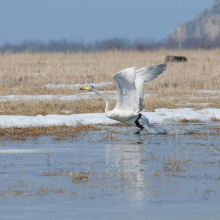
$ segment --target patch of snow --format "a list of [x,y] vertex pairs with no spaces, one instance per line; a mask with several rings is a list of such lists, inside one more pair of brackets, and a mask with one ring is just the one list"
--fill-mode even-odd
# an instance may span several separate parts
[[197,99],[201,99],[203,97],[197,97],[194,95],[186,95],[185,97],[188,99],[194,99],[192,100]]
[[203,93],[216,94],[220,93],[220,91],[218,90],[190,90],[193,92]]
[[79,123],[87,125],[90,124],[112,124],[116,122],[106,117],[105,113],[97,114],[93,113],[89,114],[83,114],[63,115],[48,115],[44,116],[40,115],[34,116],[18,116],[6,115],[0,116],[0,126],[1,128],[12,127],[31,127],[40,126],[44,127],[51,126],[57,126],[62,125],[71,126],[75,126]]
[[[155,112],[157,113],[154,118],[155,119],[151,118],[152,115],[152,118],[154,114],[148,113],[149,114],[148,117],[150,116],[149,120],[150,122],[161,123],[168,121],[179,121],[182,119],[192,120],[207,121],[211,121],[211,118],[214,116],[210,117],[208,116],[207,112],[211,112],[209,108],[202,110],[198,110],[198,111],[191,108],[183,108],[181,109],[156,109]],[[216,117],[220,119],[220,109],[214,109],[216,110],[212,112]]]
[[144,109],[140,112],[150,112],[150,110],[146,109]]
[[[13,127],[20,127],[41,126],[54,126],[58,125],[75,126],[79,123],[86,125],[92,125],[96,124],[109,125],[116,123],[117,122],[106,117],[105,113],[90,113],[86,114],[82,114],[62,115],[48,115],[44,116],[40,115],[34,116],[25,116],[3,115],[0,116],[0,128]],[[148,118],[150,123],[167,123],[171,122],[171,123],[180,121],[182,119],[192,120],[207,121],[211,121],[212,118],[220,119],[220,109],[207,108],[202,110],[197,111],[191,108],[173,109],[168,109],[163,108],[159,109],[156,109],[155,112],[142,112],[142,114]]]
[[48,84],[43,87],[45,87],[49,89],[60,88],[67,88],[71,90],[71,89],[74,90],[81,88],[87,85],[91,85],[95,87],[107,86],[112,84],[112,82],[104,82],[100,83],[90,83],[74,84],[68,84],[70,85],[66,84]]
[[[199,97],[192,95],[186,95],[186,98],[189,99],[193,100],[198,99],[207,99],[207,97]],[[219,97],[217,96],[211,96],[213,97],[208,97],[209,100],[210,98],[213,99],[219,99]]]
[[165,101],[169,100],[167,101],[172,101],[176,99],[176,98],[180,98],[178,97],[162,97],[161,100]]
[[182,106],[195,105],[207,107],[211,105],[213,103],[181,103],[177,104],[174,105],[178,106]]
[[87,99],[91,98],[95,95],[94,94],[93,92],[88,92],[84,93],[79,93],[75,95],[14,95],[4,96],[0,96],[0,102],[7,101],[23,101],[46,100],[50,100],[67,101],[72,100]]
[[59,111],[64,114],[71,114],[72,112],[73,111],[64,110]]
[[217,96],[213,96],[210,98],[215,99],[219,99],[219,97]]
[[33,72],[35,73],[23,73],[23,75],[37,75],[35,76],[42,74],[38,72]]
[[[83,99],[100,98],[102,98],[93,92],[91,92],[83,91],[83,92],[72,95],[16,95],[0,96],[0,102],[4,102],[9,101],[13,102],[14,101],[33,101],[38,100],[43,101],[47,100],[47,101],[51,100],[62,101],[71,101]],[[103,91],[104,94],[107,95],[108,98],[113,100],[117,99],[117,92],[115,91]],[[151,94],[145,94],[144,98],[151,96]]]

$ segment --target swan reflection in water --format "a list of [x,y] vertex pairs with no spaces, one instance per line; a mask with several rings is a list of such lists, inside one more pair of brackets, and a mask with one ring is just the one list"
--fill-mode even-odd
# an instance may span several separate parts
[[144,171],[144,163],[146,155],[148,152],[144,146],[145,144],[141,141],[135,144],[129,145],[116,145],[106,144],[106,173],[111,174],[117,174],[118,177],[116,185],[120,188],[128,190],[128,192],[132,194],[132,198],[136,200],[143,200],[143,189],[146,190],[146,186],[148,181],[146,175]]

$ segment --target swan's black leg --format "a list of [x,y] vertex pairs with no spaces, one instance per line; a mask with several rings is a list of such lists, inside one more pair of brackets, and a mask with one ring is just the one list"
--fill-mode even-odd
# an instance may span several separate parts
[[138,120],[141,118],[141,114],[140,112],[138,118],[134,121],[137,127],[141,129],[138,131],[134,133],[136,134],[140,134],[140,131],[142,131],[144,128],[139,122]]
[[141,129],[134,133],[135,134],[140,134],[140,133],[143,129],[142,127]]

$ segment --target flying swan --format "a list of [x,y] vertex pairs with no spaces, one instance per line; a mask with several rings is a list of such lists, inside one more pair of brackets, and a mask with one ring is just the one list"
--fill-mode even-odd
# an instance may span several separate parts
[[135,133],[139,135],[141,130],[146,129],[148,133],[159,134],[157,133],[163,134],[167,132],[163,128],[155,127],[151,126],[148,120],[145,116],[139,112],[143,110],[144,92],[144,82],[149,82],[161,74],[166,68],[166,64],[162,64],[160,65],[152,66],[148,67],[144,67],[138,70],[137,67],[128,68],[118,72],[113,76],[114,80],[116,84],[117,92],[117,102],[115,108],[112,110],[110,110],[110,103],[108,98],[103,94],[92,86],[89,85],[82,88],[80,90],[92,91],[103,98],[106,104],[105,110],[106,116],[112,119],[120,122],[126,124],[133,126],[136,126],[141,129]]

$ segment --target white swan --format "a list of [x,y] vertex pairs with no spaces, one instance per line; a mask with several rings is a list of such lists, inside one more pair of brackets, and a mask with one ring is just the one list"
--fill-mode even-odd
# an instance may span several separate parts
[[136,67],[128,68],[118,72],[113,76],[114,80],[116,84],[117,92],[117,103],[114,109],[110,111],[110,103],[108,98],[97,90],[92,86],[86,86],[80,89],[82,90],[86,90],[94,92],[103,98],[106,104],[105,112],[108,117],[115,120],[129,125],[136,126],[141,129],[135,133],[139,134],[141,130],[145,128],[148,132],[156,134],[161,133],[167,133],[164,129],[156,127],[151,126],[147,118],[139,112],[144,109],[142,105],[144,100],[144,82],[149,82],[155,78],[163,72],[166,68],[166,64],[162,64],[160,65],[145,67],[137,70]]

